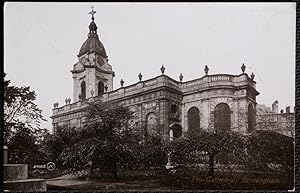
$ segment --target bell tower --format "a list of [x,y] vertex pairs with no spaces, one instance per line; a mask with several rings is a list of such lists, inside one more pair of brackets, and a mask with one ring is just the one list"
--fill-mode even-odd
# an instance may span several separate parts
[[73,65],[73,69],[71,70],[73,77],[73,101],[76,102],[80,100],[84,100],[91,97],[97,96],[101,96],[104,92],[108,92],[113,90],[113,82],[114,72],[111,66],[108,62],[108,58],[104,46],[100,41],[97,32],[97,26],[95,22],[94,14],[96,13],[92,6],[92,11],[88,13],[92,15],[92,20],[89,26],[89,31],[87,40],[83,43],[80,49],[78,56],[78,62]]

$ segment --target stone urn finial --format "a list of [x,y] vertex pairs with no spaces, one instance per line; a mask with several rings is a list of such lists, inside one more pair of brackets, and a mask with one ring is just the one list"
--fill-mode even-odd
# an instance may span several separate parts
[[71,98],[68,98],[68,104],[72,103],[71,102]]
[[246,67],[243,62],[243,65],[241,67],[242,73],[244,73],[246,68]]
[[206,64],[204,70],[206,75],[208,75],[208,73],[209,69],[207,65]]
[[124,84],[124,80],[122,78],[120,81],[121,86],[122,88]]
[[180,81],[181,83],[183,79],[183,77],[182,72],[179,77]]
[[142,75],[143,76],[140,72],[138,76],[140,83],[142,79]]
[[91,91],[91,95],[93,98],[94,93],[93,88]]
[[108,86],[106,84],[104,88],[105,90],[106,93],[108,89]]
[[66,98],[65,101],[66,104],[68,104],[68,98]]
[[254,75],[253,71],[250,76],[251,80],[254,80],[255,75]]
[[78,96],[79,100],[83,99],[82,98],[82,96],[80,92]]
[[162,74],[164,74],[165,70],[165,68],[163,64],[160,69]]
[[53,104],[54,108],[58,108],[59,103],[57,102]]

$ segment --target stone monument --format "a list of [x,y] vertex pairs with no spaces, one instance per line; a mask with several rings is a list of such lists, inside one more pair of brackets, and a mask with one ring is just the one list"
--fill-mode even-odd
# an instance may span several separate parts
[[4,157],[3,164],[4,162],[3,173],[4,183],[3,181],[4,186],[4,190],[11,191],[47,191],[46,179],[28,179],[28,165],[26,164],[8,164],[8,155],[7,153],[8,149],[5,145],[4,147],[3,156]]

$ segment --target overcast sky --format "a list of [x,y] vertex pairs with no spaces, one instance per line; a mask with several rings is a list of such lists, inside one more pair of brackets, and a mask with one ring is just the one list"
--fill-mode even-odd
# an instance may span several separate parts
[[209,74],[219,73],[240,74],[242,62],[247,66],[246,71],[249,75],[253,72],[257,83],[257,90],[261,93],[257,98],[257,103],[271,106],[275,99],[279,101],[279,109],[285,109],[289,104],[293,110],[295,102],[295,45],[296,3],[94,3],[27,3],[9,2],[4,5],[4,70],[13,84],[19,86],[29,86],[37,93],[37,103],[48,121],[43,124],[44,128],[52,129],[51,118],[53,103],[58,102],[60,106],[65,104],[64,99],[73,96],[72,92],[73,82],[70,70],[78,60],[77,55],[82,44],[87,38],[88,28],[91,18],[88,13],[93,5],[96,12],[95,19],[98,29],[100,40],[104,45],[110,62],[116,75],[114,79],[114,89],[119,88],[121,77],[125,82],[125,86],[138,82],[139,71],[143,74],[143,80],[151,78],[160,74],[160,68],[162,64],[166,67],[166,74],[177,80],[180,73],[183,73],[184,81],[200,78],[204,75],[204,66],[208,65],[210,69]]

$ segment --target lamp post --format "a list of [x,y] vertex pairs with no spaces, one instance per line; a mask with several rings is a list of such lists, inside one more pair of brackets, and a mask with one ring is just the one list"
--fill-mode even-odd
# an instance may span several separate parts
[[[167,162],[166,166],[165,166],[167,170],[175,168],[174,167],[174,165],[172,164],[170,156],[171,154],[172,153],[168,152],[167,157],[168,162]],[[170,139],[168,140],[173,141],[174,140],[173,135],[173,130],[171,129],[169,133],[170,133]]]

